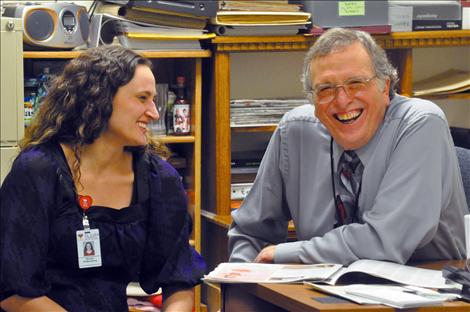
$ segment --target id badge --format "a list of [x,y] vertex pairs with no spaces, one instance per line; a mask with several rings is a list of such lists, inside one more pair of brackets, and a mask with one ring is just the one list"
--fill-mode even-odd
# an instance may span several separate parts
[[99,267],[102,265],[100,245],[99,230],[97,229],[88,229],[86,230],[79,230],[76,232],[76,236],[78,256],[78,260],[79,268],[84,268]]

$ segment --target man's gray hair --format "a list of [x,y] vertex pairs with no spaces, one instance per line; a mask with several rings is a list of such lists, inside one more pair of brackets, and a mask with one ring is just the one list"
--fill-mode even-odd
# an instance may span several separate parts
[[398,76],[397,71],[392,65],[388,59],[384,49],[377,44],[370,34],[362,31],[342,28],[333,28],[328,30],[323,34],[317,40],[307,53],[304,60],[302,80],[304,91],[313,104],[315,98],[311,97],[312,91],[312,83],[310,75],[310,66],[313,59],[325,56],[337,50],[348,46],[356,42],[360,42],[364,46],[370,57],[378,80],[383,87],[385,84],[386,79],[390,79],[390,87],[389,96],[391,100],[395,93],[396,85],[398,82]]

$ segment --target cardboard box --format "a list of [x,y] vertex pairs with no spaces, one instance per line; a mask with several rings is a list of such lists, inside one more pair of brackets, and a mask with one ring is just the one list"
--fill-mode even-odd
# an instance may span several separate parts
[[388,18],[388,1],[384,0],[366,1],[357,0],[351,1],[340,0],[338,1],[317,1],[306,0],[302,1],[294,1],[301,4],[302,4],[304,11],[312,13],[312,24],[323,28],[340,27],[376,26],[379,25],[389,25]]

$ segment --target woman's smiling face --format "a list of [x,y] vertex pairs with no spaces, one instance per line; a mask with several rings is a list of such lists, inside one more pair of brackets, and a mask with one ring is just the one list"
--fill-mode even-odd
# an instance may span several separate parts
[[336,142],[346,150],[354,150],[366,145],[372,138],[383,121],[386,109],[389,104],[389,90],[390,80],[386,81],[384,87],[375,76],[375,72],[369,55],[361,43],[357,42],[335,51],[325,56],[313,59],[310,68],[310,72],[313,90],[318,90],[318,86],[326,84],[341,85],[347,81],[361,80],[366,82],[366,87],[352,96],[348,96],[343,86],[336,89],[336,96],[328,103],[318,103],[318,99],[315,100],[315,114],[330,133]]
[[120,87],[115,95],[113,99],[113,111],[108,123],[108,129],[102,134],[107,138],[125,146],[134,146],[145,145],[147,141],[148,124],[159,117],[154,101],[156,95],[155,78],[150,68],[145,65],[137,65],[133,78],[127,84]]

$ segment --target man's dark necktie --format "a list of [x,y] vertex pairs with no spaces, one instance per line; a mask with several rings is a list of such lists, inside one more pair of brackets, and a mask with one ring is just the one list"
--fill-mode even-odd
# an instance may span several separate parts
[[340,198],[345,210],[343,224],[354,222],[357,212],[357,203],[360,190],[363,168],[364,168],[357,154],[353,151],[344,151],[339,161],[339,165],[340,182],[345,189],[347,194],[340,194]]

